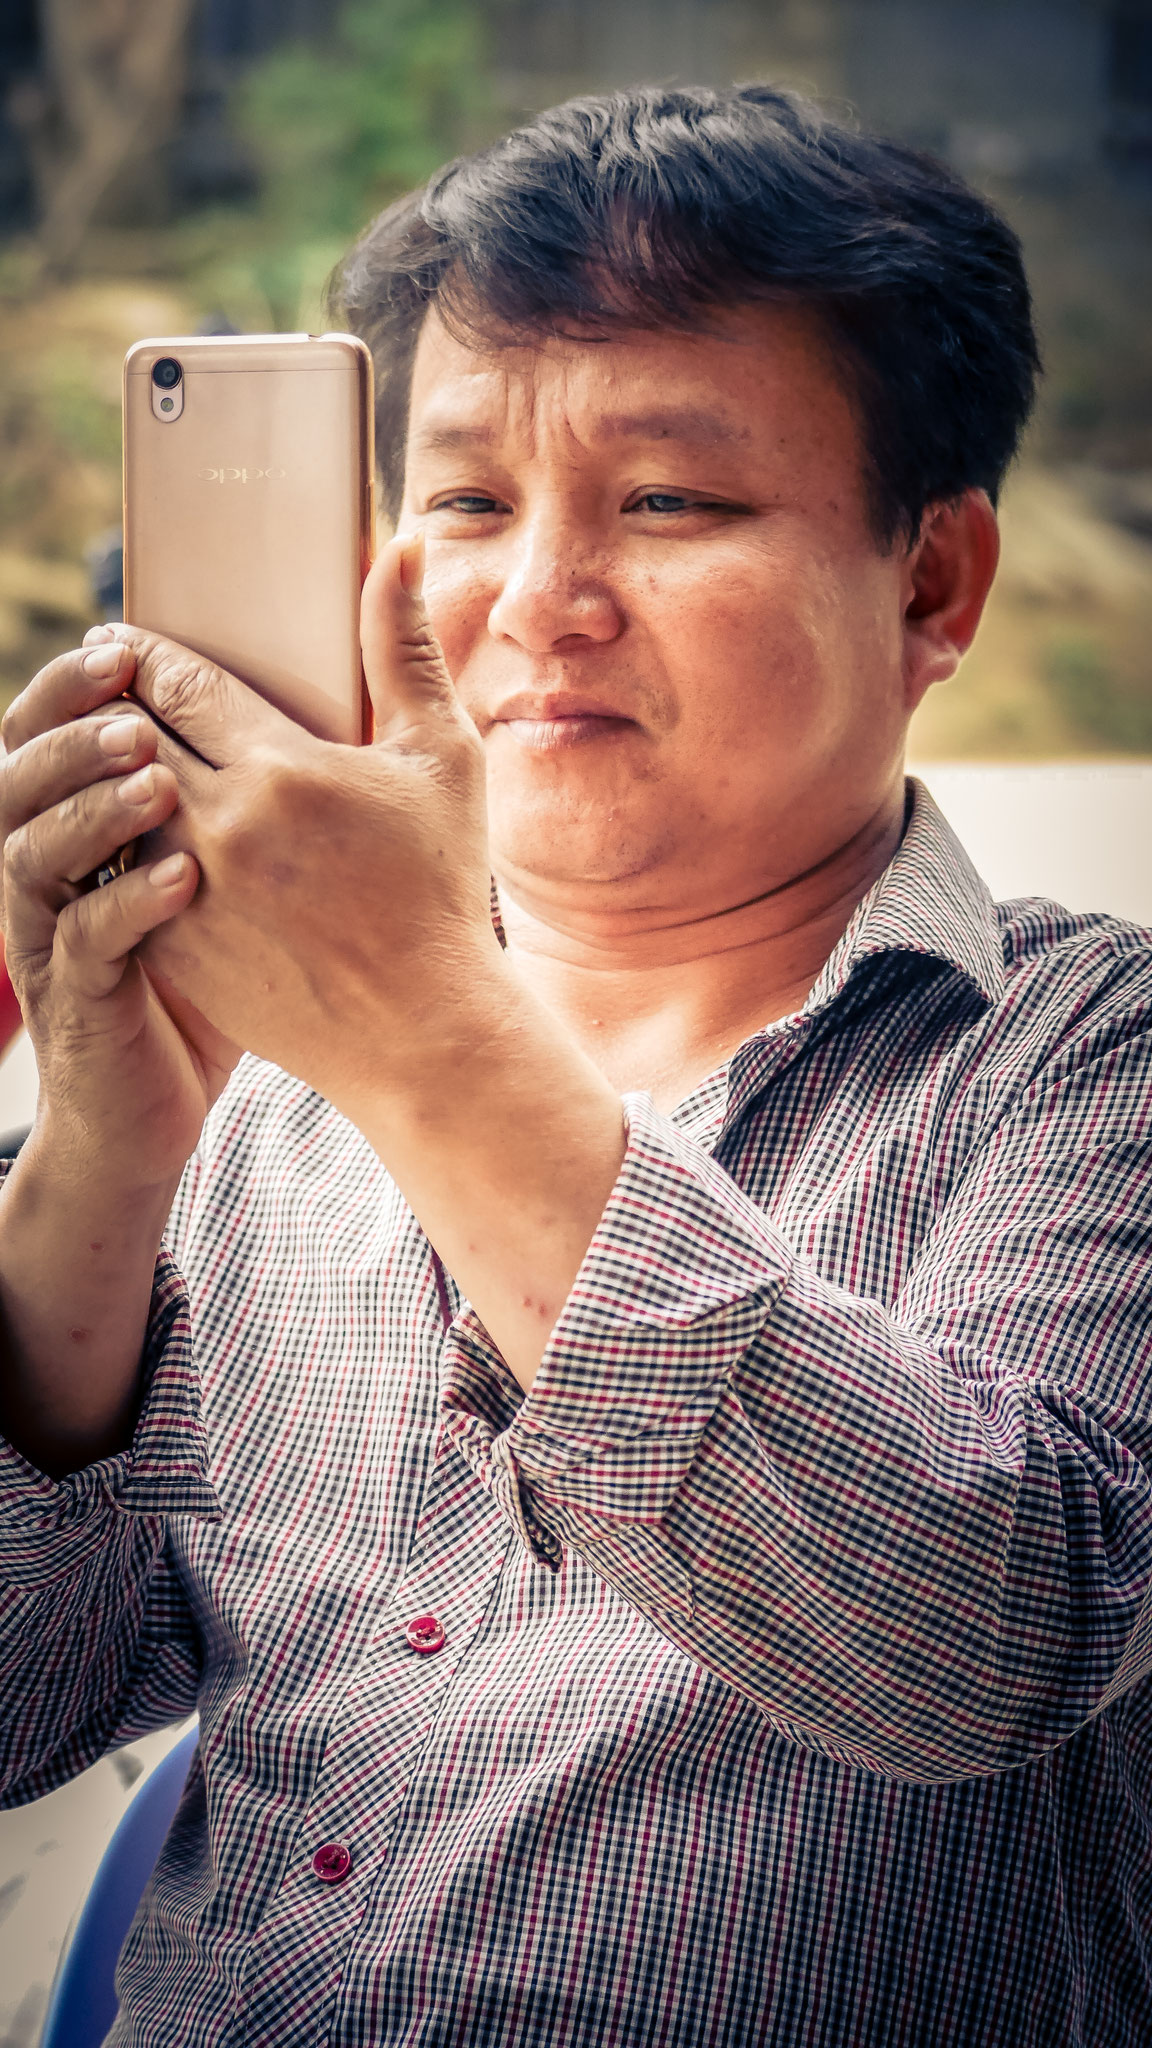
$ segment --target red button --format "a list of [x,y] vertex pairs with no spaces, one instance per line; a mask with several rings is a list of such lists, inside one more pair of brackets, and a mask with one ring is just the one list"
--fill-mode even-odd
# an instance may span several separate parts
[[313,1855],[311,1867],[314,1873],[325,1883],[338,1883],[346,1877],[351,1868],[352,1860],[348,1849],[344,1844],[332,1842],[322,1845]]
[[408,1643],[415,1650],[422,1654],[429,1654],[439,1650],[444,1644],[446,1639],[443,1627],[435,1616],[429,1615],[416,1618],[409,1622],[405,1632]]

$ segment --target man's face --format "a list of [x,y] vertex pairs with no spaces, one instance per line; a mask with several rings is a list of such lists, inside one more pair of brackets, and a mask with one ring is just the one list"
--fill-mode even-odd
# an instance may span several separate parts
[[433,315],[425,322],[414,364],[402,527],[426,533],[428,609],[462,699],[486,743],[493,869],[517,898],[626,921],[676,922],[715,914],[798,877],[833,853],[894,799],[912,696],[903,628],[909,578],[902,550],[882,551],[868,526],[859,421],[810,314],[773,307],[733,313],[705,337],[658,333],[483,352],[451,338]]

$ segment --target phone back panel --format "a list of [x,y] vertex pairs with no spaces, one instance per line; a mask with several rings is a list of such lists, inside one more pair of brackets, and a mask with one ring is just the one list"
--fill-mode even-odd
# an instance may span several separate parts
[[[369,351],[353,336],[172,337],[138,343],[126,358],[124,384],[125,618],[212,658],[320,737],[359,745],[371,731],[359,643],[359,599],[373,543],[372,373]],[[153,413],[151,367],[162,356],[175,356],[183,370],[183,409],[176,419],[162,420]]]

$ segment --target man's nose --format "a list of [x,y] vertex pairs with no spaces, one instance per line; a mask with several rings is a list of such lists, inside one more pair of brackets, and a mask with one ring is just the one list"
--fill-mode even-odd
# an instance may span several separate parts
[[540,520],[526,523],[507,537],[503,583],[489,613],[488,628],[494,639],[511,640],[533,653],[550,653],[566,640],[611,641],[621,632],[625,620],[602,553],[568,523]]

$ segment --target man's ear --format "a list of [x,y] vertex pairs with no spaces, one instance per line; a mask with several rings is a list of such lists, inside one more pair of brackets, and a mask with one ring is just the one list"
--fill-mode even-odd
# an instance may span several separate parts
[[907,709],[913,712],[933,683],[949,680],[973,640],[999,561],[999,528],[989,498],[982,489],[970,489],[954,502],[930,507],[906,562],[903,663]]

